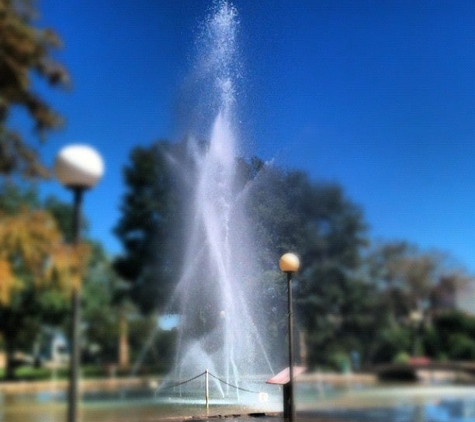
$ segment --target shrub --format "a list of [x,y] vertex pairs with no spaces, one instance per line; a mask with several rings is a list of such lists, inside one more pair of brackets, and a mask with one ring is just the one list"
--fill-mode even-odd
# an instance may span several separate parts
[[393,363],[408,364],[410,360],[410,355],[406,352],[398,352],[394,357],[392,361]]
[[460,333],[456,333],[450,336],[450,347],[448,353],[450,359],[455,360],[475,360],[475,340],[469,337],[465,334]]

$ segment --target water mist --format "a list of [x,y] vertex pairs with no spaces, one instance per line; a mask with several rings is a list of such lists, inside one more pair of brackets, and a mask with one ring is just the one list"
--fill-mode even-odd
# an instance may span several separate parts
[[[194,183],[188,187],[187,202],[187,238],[183,249],[184,263],[171,306],[179,315],[177,354],[174,370],[169,376],[169,383],[190,379],[206,370],[213,374],[212,388],[222,397],[239,397],[242,392],[255,390],[263,386],[252,386],[258,381],[264,383],[266,374],[272,374],[272,369],[264,339],[266,323],[256,291],[259,271],[255,260],[252,224],[246,213],[246,191],[238,188],[236,163],[237,145],[235,122],[236,110],[236,80],[240,65],[236,45],[238,22],[236,8],[223,0],[205,23],[200,39],[203,45],[194,70],[204,84],[199,88],[208,108],[202,115],[210,113],[214,115],[206,136],[209,142],[204,146],[197,139],[202,135],[191,132],[188,144],[191,166],[179,169]],[[199,122],[197,131],[201,130],[203,123]],[[184,383],[180,390],[188,388]]]

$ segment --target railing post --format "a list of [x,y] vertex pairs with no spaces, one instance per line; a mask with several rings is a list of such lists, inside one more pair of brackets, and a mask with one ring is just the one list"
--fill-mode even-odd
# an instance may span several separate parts
[[205,396],[206,408],[208,411],[209,407],[209,374],[207,368],[205,371]]

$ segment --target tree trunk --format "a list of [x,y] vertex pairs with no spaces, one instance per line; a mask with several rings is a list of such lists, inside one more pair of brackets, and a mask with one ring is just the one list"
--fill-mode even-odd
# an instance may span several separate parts
[[15,351],[14,342],[11,337],[6,333],[4,333],[5,353],[5,380],[15,380],[15,364],[14,353]]
[[128,368],[130,363],[129,353],[128,330],[128,323],[126,314],[123,310],[120,315],[119,326],[119,345],[118,350],[119,354],[118,358],[119,362],[119,368]]

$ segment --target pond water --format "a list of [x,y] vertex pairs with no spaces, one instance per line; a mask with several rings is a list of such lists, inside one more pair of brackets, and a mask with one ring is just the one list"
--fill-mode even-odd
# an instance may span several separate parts
[[300,386],[298,408],[301,415],[317,417],[333,417],[350,421],[389,422],[475,422],[475,386],[413,386],[401,386],[379,385],[374,387],[350,387],[342,389],[327,389],[316,392],[314,388],[307,386]]
[[[245,399],[245,405],[235,402],[227,401],[221,398],[210,398],[208,410],[203,397],[198,398],[158,397],[153,389],[128,389],[115,392],[100,392],[83,394],[79,410],[79,421],[90,422],[140,422],[170,418],[194,416],[245,415],[250,413],[279,412],[281,408],[280,400],[276,397],[264,401],[257,395]],[[67,408],[65,393],[55,393],[44,392],[33,394],[0,394],[0,422],[64,422]]]
[[[297,415],[306,420],[322,420],[322,418],[336,418],[350,422],[368,421],[373,422],[475,422],[475,386],[379,386],[375,387],[351,386],[340,388],[335,388],[313,384],[299,384],[296,393]],[[152,390],[130,390],[113,393],[103,394],[88,394],[83,397],[80,408],[80,422],[147,422],[171,417],[176,418],[191,416],[201,417],[224,415],[244,416],[254,413],[274,414],[280,412],[282,407],[280,394],[272,395],[249,396],[242,400],[245,404],[227,402],[223,399],[210,399],[208,412],[203,398],[192,399],[157,397]],[[33,394],[0,394],[0,422],[64,422],[66,413],[66,399],[64,394],[60,393],[53,394],[45,392]]]

